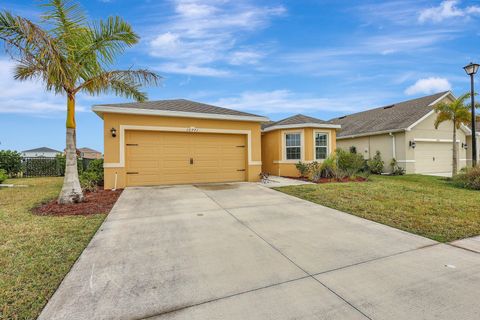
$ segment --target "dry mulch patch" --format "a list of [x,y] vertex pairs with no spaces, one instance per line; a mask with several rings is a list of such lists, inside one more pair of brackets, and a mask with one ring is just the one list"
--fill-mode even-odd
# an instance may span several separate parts
[[319,184],[326,183],[334,183],[343,182],[341,183],[350,182],[363,182],[367,181],[367,179],[362,177],[356,177],[355,179],[347,178],[340,179],[330,178],[322,178],[316,182],[302,177],[284,177],[287,178],[294,179],[304,181],[311,182]]
[[33,213],[39,215],[53,215],[57,216],[74,215],[88,215],[105,213],[109,213],[119,197],[123,190],[99,190],[96,192],[85,192],[85,202],[69,204],[58,204],[56,199],[50,201],[33,208]]

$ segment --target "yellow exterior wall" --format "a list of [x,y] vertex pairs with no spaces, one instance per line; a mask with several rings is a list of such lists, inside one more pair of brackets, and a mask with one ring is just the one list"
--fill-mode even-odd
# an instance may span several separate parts
[[[110,189],[115,187],[115,174],[117,174],[117,188],[123,188],[126,186],[125,181],[125,166],[121,167],[109,167],[109,164],[113,164],[120,163],[120,136],[121,132],[120,127],[125,125],[136,126],[167,127],[192,128],[201,129],[238,130],[247,130],[251,132],[251,160],[254,164],[247,165],[247,181],[258,181],[261,170],[261,128],[259,122],[236,121],[226,120],[173,117],[108,113],[104,113],[104,135],[105,189]],[[113,138],[110,131],[114,127],[117,131],[117,136]],[[247,149],[248,147],[248,138],[247,140]]]
[[[284,135],[288,132],[302,132],[302,162],[310,162],[314,161],[314,132],[326,132],[329,136],[329,146],[328,153],[331,154],[336,148],[336,130],[328,128],[328,129],[313,128],[305,127],[307,128],[281,129],[262,133],[262,171],[277,176],[299,177],[298,171],[295,166],[298,160],[284,160]],[[322,160],[317,161],[322,162]]]

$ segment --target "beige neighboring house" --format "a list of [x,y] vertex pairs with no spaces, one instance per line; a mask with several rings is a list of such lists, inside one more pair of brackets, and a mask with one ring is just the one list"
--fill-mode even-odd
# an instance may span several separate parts
[[[435,130],[434,123],[437,116],[432,107],[443,101],[451,101],[456,98],[449,91],[389,105],[329,120],[331,123],[340,124],[342,129],[337,133],[337,147],[347,150],[353,147],[367,159],[373,157],[378,149],[381,153],[382,157],[385,162],[385,172],[390,171],[390,163],[393,157],[409,173],[450,175],[452,168],[452,138],[453,126],[451,122],[444,122]],[[459,168],[466,167],[471,161],[471,130],[467,126],[463,126],[457,132]]]
[[103,158],[103,157],[102,153],[93,149],[84,147],[85,148],[81,148],[77,149],[80,157],[86,159],[99,159]]

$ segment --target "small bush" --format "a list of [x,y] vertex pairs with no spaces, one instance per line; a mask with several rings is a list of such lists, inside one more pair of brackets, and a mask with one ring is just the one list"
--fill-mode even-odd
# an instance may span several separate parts
[[6,170],[2,169],[0,169],[0,184],[2,183],[8,178]]
[[88,166],[86,170],[80,174],[79,178],[82,189],[86,191],[92,192],[97,191],[99,185],[103,185],[104,176],[103,163],[103,159],[97,159],[91,161]]
[[22,158],[20,153],[16,151],[6,150],[0,150],[0,169],[1,169],[5,170],[6,174],[11,177],[14,176],[18,175],[22,170]]
[[337,149],[336,151],[337,165],[338,171],[342,171],[336,175],[340,174],[344,176],[344,177],[349,176],[353,176],[360,172],[364,166],[365,162],[362,155],[345,151],[341,149]]
[[81,186],[83,191],[95,192],[98,188],[98,184],[100,177],[95,173],[86,171],[81,174],[79,178]]
[[337,175],[337,159],[335,154],[332,154],[324,160],[320,168],[320,169],[317,181],[321,178],[325,178],[330,179],[335,178]]
[[452,180],[454,184],[460,187],[476,190],[480,190],[480,166],[476,166],[476,167],[463,170],[458,174],[454,176]]
[[306,163],[299,161],[296,165],[296,169],[299,171],[301,179],[302,178],[307,177],[309,172],[309,165]]
[[319,172],[322,164],[316,161],[314,161],[308,164],[308,173],[310,177],[312,177],[317,173]]
[[393,158],[390,163],[391,169],[391,175],[404,175],[405,173],[405,169],[399,166],[397,160],[394,158]]
[[376,151],[376,152],[375,156],[371,159],[368,160],[367,163],[369,171],[374,174],[380,174],[383,172],[384,162],[382,159],[380,151]]
[[94,159],[96,160],[92,160],[88,165],[86,172],[92,172],[96,174],[98,178],[98,184],[101,185],[103,184],[104,178],[104,170],[103,166],[104,162],[103,159]]

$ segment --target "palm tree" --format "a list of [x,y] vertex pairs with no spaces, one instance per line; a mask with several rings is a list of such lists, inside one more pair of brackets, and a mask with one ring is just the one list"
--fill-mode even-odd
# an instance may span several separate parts
[[63,186],[58,199],[58,203],[69,203],[83,201],[83,195],[77,173],[75,109],[76,94],[80,92],[95,95],[111,93],[140,101],[147,100],[146,93],[139,91],[142,85],[157,85],[160,77],[156,74],[147,70],[107,70],[113,63],[117,55],[138,42],[139,38],[133,31],[130,25],[117,16],[95,22],[88,22],[85,15],[78,5],[69,0],[52,0],[40,6],[45,9],[39,25],[23,17],[14,15],[7,11],[0,12],[0,38],[5,44],[6,51],[17,63],[14,76],[16,80],[39,79],[44,83],[46,90],[65,96],[67,100],[66,133],[66,168]]
[[457,154],[458,150],[457,139],[457,131],[461,126],[463,124],[470,123],[471,119],[470,107],[465,105],[465,100],[471,97],[470,93],[467,93],[456,99],[452,102],[447,103],[445,102],[439,104],[434,107],[435,112],[437,113],[437,117],[434,125],[437,130],[440,124],[446,121],[451,121],[453,124],[453,155],[452,174],[455,175],[458,170],[458,163]]

